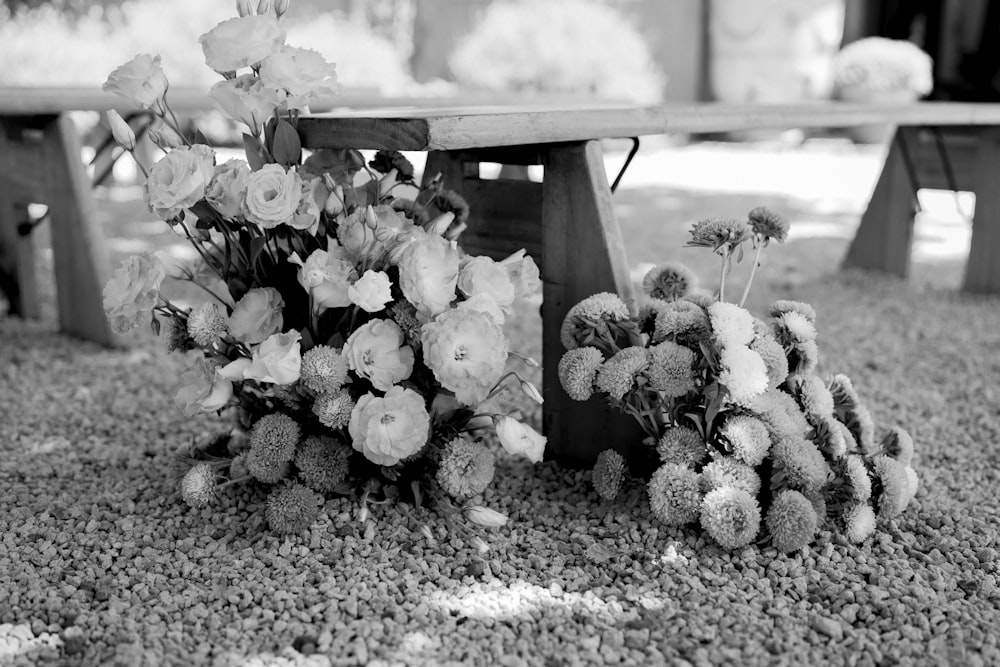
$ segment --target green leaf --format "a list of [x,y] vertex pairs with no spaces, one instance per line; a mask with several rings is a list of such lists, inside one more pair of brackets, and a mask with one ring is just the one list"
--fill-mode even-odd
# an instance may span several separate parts
[[278,120],[272,142],[272,155],[277,163],[287,166],[299,165],[302,154],[302,147],[298,134],[292,125],[284,120]]
[[243,142],[247,161],[253,171],[261,169],[266,164],[270,162],[270,160],[265,149],[261,146],[258,140],[248,133],[243,133]]
[[266,246],[266,238],[263,236],[254,237],[250,242],[250,260],[251,268],[255,266],[260,254],[262,253]]
[[275,116],[271,116],[265,124],[264,127],[264,133],[265,147],[273,154],[273,150],[275,130],[279,119]]
[[161,326],[160,321],[153,315],[150,323],[152,332],[157,336],[160,336]]

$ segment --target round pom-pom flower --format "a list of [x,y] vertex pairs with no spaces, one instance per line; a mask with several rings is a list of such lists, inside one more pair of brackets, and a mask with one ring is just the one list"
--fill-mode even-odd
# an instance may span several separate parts
[[904,506],[908,506],[915,496],[919,486],[919,478],[915,470],[909,466],[905,466],[904,471],[906,476],[907,486],[907,493],[906,493]]
[[695,381],[692,370],[695,362],[695,355],[690,349],[668,340],[647,348],[648,363],[646,374],[651,388],[671,398],[682,396],[695,388]]
[[684,525],[698,519],[702,497],[698,473],[682,465],[666,464],[657,469],[652,476],[647,487],[651,512],[656,518],[668,525]]
[[759,506],[755,498],[745,490],[732,487],[723,487],[712,491],[706,495],[702,504],[700,515],[700,524],[718,544],[727,549],[736,549],[750,544],[759,532],[761,519]]
[[748,415],[736,415],[728,418],[721,429],[719,434],[731,445],[734,456],[751,466],[755,467],[763,461],[769,451],[771,444],[770,435],[766,425],[758,418]]
[[808,418],[809,422],[813,427],[813,433],[810,438],[820,449],[828,459],[837,459],[847,455],[847,443],[842,431],[842,427],[833,416],[811,414]]
[[206,507],[216,499],[216,476],[215,471],[209,463],[199,463],[190,468],[181,479],[181,494],[184,501],[190,506],[196,508]]
[[791,311],[774,318],[774,332],[778,340],[785,345],[793,345],[815,340],[818,335],[815,326],[808,318],[797,312]]
[[811,427],[793,398],[785,392],[769,388],[766,392],[754,398],[749,407],[751,411],[759,416],[767,425],[774,439],[778,439],[787,437],[798,438],[804,437]]
[[508,353],[509,345],[502,329],[491,316],[481,312],[461,309],[451,309],[423,326],[421,337],[424,360],[443,387],[454,392],[457,400],[463,404],[473,406],[483,401],[502,376]]
[[721,370],[718,376],[718,382],[728,390],[729,397],[733,402],[746,405],[750,403],[753,399],[767,391],[769,384],[767,369],[760,355],[749,348],[741,345],[729,345],[722,348],[719,358]]
[[354,449],[363,453],[367,459],[378,465],[391,466],[416,453],[426,444],[430,428],[430,419],[422,397],[411,389],[394,386],[382,398],[368,393],[359,399],[352,412],[349,425],[349,431]]
[[625,476],[625,461],[623,456],[618,452],[612,449],[608,449],[601,452],[598,456],[592,471],[592,482],[595,489],[600,496],[606,500],[613,500],[620,492]]
[[666,464],[674,464],[692,468],[702,463],[707,457],[708,452],[704,440],[700,434],[693,429],[681,426],[667,428],[660,438],[656,448],[662,462]]
[[669,302],[675,301],[687,295],[695,285],[695,275],[685,266],[678,263],[666,263],[655,266],[647,272],[642,281],[642,287],[646,294],[653,298]]
[[608,322],[620,322],[629,319],[630,315],[628,307],[618,295],[607,292],[602,292],[588,297],[576,304],[567,313],[560,328],[560,339],[567,351],[587,344],[588,338],[592,338],[595,333],[602,334],[608,331]]
[[288,465],[295,456],[295,448],[301,436],[301,428],[291,417],[282,413],[272,413],[261,418],[254,425],[249,434],[250,449],[247,458],[247,467],[253,477],[264,483],[275,483],[287,475]]
[[752,496],[756,497],[761,487],[761,479],[755,470],[747,464],[732,457],[725,456],[716,459],[704,467],[701,473],[702,488],[706,493],[722,487],[733,487],[745,490]]
[[441,487],[451,496],[462,499],[478,495],[483,492],[493,480],[495,467],[493,455],[486,448],[463,437],[456,437],[446,444],[437,471],[436,478]]
[[829,382],[829,388],[834,400],[835,409],[839,415],[843,414],[860,404],[860,399],[849,377],[843,374],[835,374]]
[[751,210],[748,215],[748,220],[753,232],[762,238],[765,245],[772,239],[783,243],[787,237],[789,229],[789,222],[777,213],[766,207],[761,206]]
[[208,347],[219,341],[228,331],[228,318],[220,310],[217,304],[213,302],[205,302],[194,307],[188,315],[187,326],[190,337],[200,346]]
[[869,411],[864,404],[859,404],[845,414],[843,421],[854,437],[863,452],[870,454],[875,453],[875,428],[873,419]]
[[348,425],[355,403],[350,394],[347,390],[343,389],[334,393],[319,396],[313,404],[312,411],[323,425],[334,431]]
[[871,506],[864,502],[851,505],[844,513],[845,535],[851,542],[860,543],[866,540],[874,531],[876,527],[876,516]]
[[880,447],[881,453],[889,456],[895,459],[904,467],[908,466],[912,463],[914,451],[913,441],[907,431],[899,427],[893,427],[882,441]]
[[671,337],[675,340],[682,339],[692,339],[697,340],[707,336],[710,330],[710,321],[704,308],[688,300],[679,300],[658,308],[656,313],[652,338],[655,343]]
[[909,481],[904,467],[896,460],[884,455],[880,455],[873,458],[875,476],[879,483],[881,491],[877,496],[878,517],[892,518],[900,514],[905,508],[909,499],[908,495]]
[[808,340],[803,342],[794,344],[789,351],[788,355],[789,375],[802,375],[811,374],[815,372],[818,365],[819,357],[819,351],[818,346],[815,340]]
[[802,315],[812,323],[816,322],[817,316],[814,308],[809,304],[791,300],[777,300],[770,307],[768,313],[773,318],[777,318],[788,312],[796,312]]
[[817,530],[818,518],[812,503],[802,494],[793,490],[787,490],[778,493],[773,499],[766,518],[766,523],[770,533],[772,542],[779,551],[789,553],[802,548],[811,542]]
[[834,410],[834,401],[832,395],[823,381],[816,375],[801,375],[795,377],[791,383],[792,392],[796,397],[804,413],[808,415],[817,415],[827,417],[832,417]]
[[754,319],[750,312],[738,305],[726,302],[715,302],[708,307],[708,312],[713,334],[713,338],[719,347],[724,348],[731,346],[748,346],[754,338]]
[[303,354],[300,372],[300,380],[311,390],[319,394],[334,392],[341,388],[347,380],[348,370],[348,362],[339,350],[325,345],[317,345]]
[[750,345],[750,349],[759,354],[763,361],[767,370],[769,388],[776,388],[782,384],[788,376],[788,359],[782,346],[770,335],[762,336],[758,335]]
[[785,485],[805,491],[817,490],[826,482],[829,468],[817,446],[812,442],[804,439],[788,438],[782,438],[772,446],[771,453],[775,466],[775,472],[781,475]]
[[845,479],[851,490],[851,494],[853,499],[860,502],[866,502],[871,498],[872,492],[872,485],[867,468],[862,457],[855,455],[850,455],[845,460]]
[[717,252],[725,246],[728,252],[738,246],[749,238],[752,230],[747,222],[734,219],[713,218],[697,222],[691,229],[691,238],[685,245],[689,247],[709,247]]
[[323,501],[322,497],[302,484],[295,482],[288,482],[272,490],[267,497],[265,512],[268,524],[275,533],[284,535],[297,534],[301,533],[310,527],[318,517],[320,507]]
[[233,457],[229,465],[228,478],[231,481],[240,480],[249,477],[250,473],[247,466],[246,457],[244,452]]
[[619,400],[635,386],[637,376],[646,369],[648,362],[646,347],[628,347],[618,352],[603,364],[597,374],[595,384],[597,389],[607,394],[612,398]]
[[351,448],[345,444],[333,438],[312,436],[308,438],[299,446],[294,459],[295,466],[299,469],[299,477],[309,488],[321,493],[331,493],[347,478]]
[[592,347],[580,347],[567,351],[562,357],[558,366],[558,373],[561,384],[565,391],[573,400],[580,401],[588,400],[593,394],[596,376],[604,361],[603,353],[599,349]]

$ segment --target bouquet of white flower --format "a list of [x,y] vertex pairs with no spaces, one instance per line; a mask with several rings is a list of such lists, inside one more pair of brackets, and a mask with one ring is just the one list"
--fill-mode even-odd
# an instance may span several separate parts
[[[843,530],[851,541],[864,541],[875,529],[876,518],[899,515],[916,493],[918,481],[912,466],[913,442],[905,430],[893,428],[877,443],[872,418],[847,376],[835,375],[825,382],[816,374],[818,359],[816,313],[809,304],[781,300],[770,306],[768,321],[757,319],[743,307],[753,276],[752,271],[739,305],[725,301],[724,287],[733,257],[742,257],[742,245],[749,240],[755,245],[754,271],[764,248],[771,240],[784,241],[789,225],[775,213],[760,207],[750,212],[748,221],[721,219],[705,220],[694,225],[690,245],[710,248],[722,256],[720,289],[716,297],[692,291],[694,276],[682,265],[666,264],[651,269],[643,283],[649,300],[636,315],[614,294],[596,294],[573,307],[564,320],[561,337],[567,350],[559,364],[560,383],[571,398],[584,401],[596,394],[637,420],[647,434],[641,460],[633,461],[632,470],[655,470],[647,484],[650,509],[657,519],[672,526],[698,522],[718,544],[734,550],[766,535],[779,551],[793,551],[810,543],[824,524]],[[621,453],[608,449],[599,456],[591,477],[599,495],[609,500],[617,497],[630,469]]]
[[[541,400],[538,390],[505,367],[512,354],[502,326],[517,302],[540,289],[538,268],[522,250],[503,260],[465,256],[456,243],[469,212],[465,202],[435,179],[419,188],[412,165],[400,153],[379,151],[368,164],[358,151],[316,151],[304,158],[296,127],[298,115],[315,98],[335,91],[335,69],[317,53],[287,46],[280,20],[288,1],[261,3],[255,15],[248,2],[239,2],[240,17],[223,22],[200,38],[208,65],[224,76],[210,93],[221,110],[248,129],[244,136],[246,159],[218,164],[213,148],[186,137],[167,101],[168,84],[157,57],[141,54],[112,73],[104,87],[148,109],[158,120],[150,135],[166,153],[148,170],[145,191],[149,208],[187,238],[200,256],[200,267],[185,268],[180,278],[201,287],[211,300],[186,308],[174,303],[160,290],[167,271],[157,258],[147,255],[128,258],[105,288],[105,310],[117,332],[148,322],[166,334],[169,348],[189,355],[192,367],[184,373],[175,400],[185,415],[237,408],[239,425],[214,449],[195,457],[180,483],[183,497],[192,506],[207,506],[226,485],[249,483],[269,488],[266,518],[275,532],[299,532],[314,522],[325,494],[360,494],[364,516],[371,500],[432,498],[475,521],[496,525],[498,514],[468,503],[492,482],[495,461],[480,436],[494,428],[503,447],[537,462],[542,457],[546,439],[506,414],[476,413],[512,376],[530,397]],[[110,112],[115,137],[128,151],[135,148],[135,136],[118,114]]]

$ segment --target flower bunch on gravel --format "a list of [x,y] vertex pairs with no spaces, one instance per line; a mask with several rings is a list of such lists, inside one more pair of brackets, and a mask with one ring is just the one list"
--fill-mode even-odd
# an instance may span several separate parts
[[[200,258],[197,266],[167,269],[159,258],[145,255],[128,259],[104,289],[104,306],[115,330],[123,333],[145,323],[166,334],[169,349],[190,357],[175,400],[185,414],[233,412],[240,435],[196,462],[179,484],[183,500],[200,509],[222,500],[229,485],[246,484],[268,489],[265,518],[277,533],[301,532],[315,521],[326,494],[355,494],[366,503],[398,499],[439,500],[438,507],[462,512],[447,499],[468,501],[483,493],[494,477],[493,451],[482,442],[489,430],[509,452],[541,461],[546,438],[508,414],[497,414],[490,399],[512,383],[540,403],[540,391],[509,368],[508,359],[528,359],[512,353],[503,326],[518,302],[540,290],[539,268],[523,250],[501,260],[466,255],[457,243],[470,212],[465,201],[435,178],[416,184],[412,164],[399,152],[380,151],[369,161],[353,149],[304,152],[296,125],[309,104],[336,93],[336,68],[315,52],[288,45],[281,17],[289,3],[239,3],[239,16],[222,22],[200,38],[207,65],[222,75],[209,94],[221,111],[244,128],[245,158],[221,162],[199,133],[188,137],[168,103],[168,83],[157,56],[139,55],[113,72],[103,88],[149,110],[155,119],[149,134],[166,155],[144,169],[147,206],[190,243]],[[169,278],[193,283],[208,300],[184,304],[168,297]],[[115,138],[130,153],[135,149],[135,132],[115,111],[109,114]]]
[[[746,220],[707,220],[694,225],[690,245],[710,248],[721,257],[720,290],[714,295],[695,292],[693,275],[682,266],[666,263],[653,268],[642,283],[647,300],[635,314],[614,294],[597,294],[570,308],[562,326],[566,350],[558,366],[562,388],[573,400],[584,401],[598,397],[637,420],[647,435],[635,461],[627,461],[619,451],[608,450],[599,454],[591,476],[595,490],[606,501],[617,497],[629,477],[627,471],[651,470],[647,486],[650,512],[667,525],[697,525],[721,546],[733,550],[763,540],[785,553],[810,545],[821,529],[836,529],[857,543],[871,536],[879,519],[890,519],[905,510],[918,488],[912,439],[904,429],[895,426],[879,438],[872,416],[849,377],[843,374],[819,375],[817,312],[808,304],[786,300],[773,303],[762,320],[743,307],[764,248],[787,237],[789,225],[779,214],[762,207],[751,210]],[[725,301],[724,285],[734,259],[742,258],[746,241],[753,245],[753,265],[739,303]]]

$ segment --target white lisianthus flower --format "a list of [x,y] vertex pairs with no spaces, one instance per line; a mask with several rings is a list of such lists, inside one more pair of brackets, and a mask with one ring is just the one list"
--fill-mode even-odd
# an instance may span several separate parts
[[445,388],[454,392],[457,400],[466,405],[473,406],[483,401],[502,376],[509,349],[509,344],[499,324],[490,316],[481,312],[470,310],[454,309],[445,312],[421,328],[421,338],[424,361],[440,384]]
[[539,269],[531,256],[527,255],[526,250],[522,249],[499,262],[507,271],[509,277],[515,288],[515,298],[520,299],[533,295],[540,291],[542,286]]
[[147,204],[152,211],[164,220],[169,220],[181,214],[183,210],[192,206],[205,197],[206,189],[214,174],[215,153],[210,147],[199,144],[189,147],[181,147],[170,151],[153,165],[145,185],[145,192]]
[[284,46],[281,50],[262,60],[259,73],[262,85],[287,93],[287,109],[303,109],[319,97],[332,95],[337,92],[336,65],[327,62],[319,52],[308,49]]
[[502,446],[509,453],[513,455],[522,455],[534,463],[540,462],[543,458],[547,439],[532,428],[508,416],[495,415],[493,418],[495,430]]
[[103,306],[112,328],[117,333],[124,333],[137,326],[150,317],[159,297],[159,287],[166,274],[165,268],[160,260],[152,255],[145,254],[128,257],[115,272],[103,289]]
[[481,312],[491,316],[500,325],[504,324],[505,320],[505,313],[497,304],[491,295],[484,293],[480,293],[458,303],[456,308],[466,310]]
[[506,268],[489,257],[483,256],[471,257],[461,265],[457,285],[458,289],[468,298],[478,294],[486,294],[492,297],[498,306],[503,309],[508,309],[513,303],[516,295],[515,288]]
[[376,389],[386,391],[399,382],[408,378],[412,372],[414,361],[414,350],[404,343],[404,335],[401,329],[394,321],[386,319],[373,319],[355,330],[346,341],[343,352],[349,366],[358,376],[369,380]]
[[209,93],[215,105],[230,119],[245,124],[255,136],[263,124],[273,115],[275,111],[285,100],[285,93],[264,86],[254,74],[244,74],[235,78],[221,81],[213,85]]
[[244,208],[247,219],[257,224],[264,229],[270,229],[291,222],[298,209],[302,195],[302,181],[295,169],[287,170],[279,164],[266,164],[259,170],[252,172],[247,183]]
[[405,237],[414,227],[413,223],[401,213],[386,205],[358,208],[337,227],[337,238],[355,261],[369,263],[379,260],[387,250]]
[[199,38],[205,57],[206,64],[219,73],[231,72],[259,63],[272,54],[280,50],[284,44],[286,33],[274,15],[250,15],[223,21]]
[[222,216],[228,219],[234,219],[242,213],[242,205],[248,180],[251,172],[248,164],[243,160],[233,159],[215,167],[213,176],[207,187],[205,198]]
[[314,311],[320,312],[329,308],[345,307],[351,304],[348,292],[350,285],[356,274],[353,263],[349,260],[346,251],[331,238],[327,250],[316,250],[303,262],[296,253],[291,254],[289,261],[300,266],[298,273],[298,280],[312,298]]
[[350,301],[367,312],[372,313],[383,310],[386,304],[392,301],[391,290],[391,282],[389,276],[384,272],[379,271],[367,270],[355,283],[348,288],[348,295]]
[[406,299],[425,315],[432,317],[445,311],[454,299],[459,270],[459,255],[455,246],[441,237],[415,231],[414,239],[403,252],[399,262],[400,278],[400,287]]
[[723,347],[720,353],[719,363],[722,368],[717,381],[728,389],[730,398],[733,402],[745,404],[768,389],[769,383],[767,372],[767,368],[759,354],[742,345],[730,345]]
[[159,55],[155,56],[148,54],[138,54],[131,60],[115,69],[102,86],[102,90],[119,95],[144,108],[153,108],[161,101],[168,87],[168,83],[161,66],[161,59]]
[[751,313],[738,305],[726,302],[714,302],[707,308],[714,339],[720,347],[749,345],[755,337],[754,326],[754,319]]
[[228,327],[232,336],[243,343],[252,344],[260,343],[273,334],[279,332],[283,325],[283,312],[284,302],[279,292],[273,288],[252,288],[236,304],[229,318]]
[[427,442],[430,432],[430,419],[422,397],[415,391],[394,385],[381,398],[369,393],[361,397],[353,408],[348,428],[354,449],[360,452],[369,460],[378,465],[390,466],[420,451]]
[[301,335],[295,330],[284,333],[274,334],[261,343],[253,352],[253,356],[249,366],[244,369],[244,379],[254,380],[282,385],[289,385],[299,379],[301,368],[301,352],[300,345]]
[[301,196],[297,207],[288,225],[293,228],[303,231],[307,231],[314,236],[318,230],[321,208],[327,197],[328,191],[321,178],[314,177],[312,178],[303,178],[301,184]]
[[175,403],[185,416],[191,416],[204,412],[214,412],[226,406],[233,395],[233,387],[231,381],[222,376],[221,369],[202,358],[196,360],[195,365],[183,372],[180,379],[181,385],[175,396]]
[[117,143],[128,151],[134,151],[136,146],[136,138],[134,132],[128,123],[125,121],[117,110],[111,109],[106,112],[106,117],[108,122],[114,139]]

